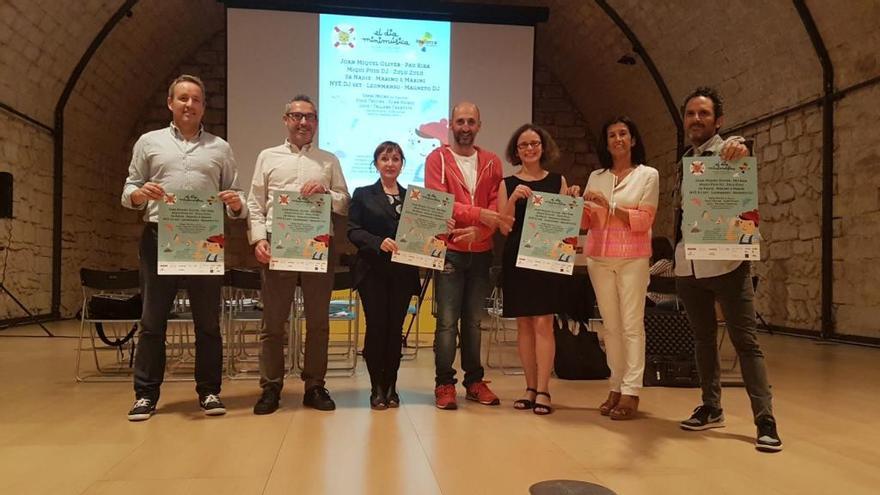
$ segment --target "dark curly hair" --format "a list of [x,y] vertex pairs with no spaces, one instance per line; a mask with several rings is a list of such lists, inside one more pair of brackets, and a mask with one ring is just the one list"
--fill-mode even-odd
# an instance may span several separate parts
[[518,155],[517,151],[518,138],[525,132],[530,130],[538,134],[541,142],[542,152],[540,162],[542,167],[557,161],[560,155],[559,148],[550,134],[544,129],[532,123],[526,123],[517,128],[512,135],[506,148],[506,159],[513,165],[521,165],[522,161]]
[[631,150],[631,160],[634,165],[644,164],[646,159],[646,152],[644,144],[637,126],[632,119],[626,116],[618,116],[606,122],[603,126],[600,134],[598,137],[598,156],[601,166],[606,169],[610,169],[613,165],[613,160],[608,148],[607,131],[613,125],[619,123],[626,125],[633,140],[634,144]]
[[713,104],[714,118],[717,119],[723,116],[723,99],[716,89],[708,86],[701,86],[692,91],[684,100],[680,109],[683,117],[687,104],[692,99],[698,97],[705,97],[711,100]]

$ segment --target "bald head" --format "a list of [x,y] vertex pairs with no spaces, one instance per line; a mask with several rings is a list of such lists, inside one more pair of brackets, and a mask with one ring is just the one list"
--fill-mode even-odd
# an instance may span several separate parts
[[474,151],[474,143],[476,136],[480,129],[481,125],[479,109],[476,104],[464,101],[457,104],[453,107],[451,119],[449,126],[453,134],[454,141],[452,145],[455,152],[469,157]]
[[466,112],[471,113],[476,115],[477,122],[481,121],[480,120],[480,110],[476,104],[468,101],[462,101],[453,106],[451,113],[451,120],[454,121],[458,112]]

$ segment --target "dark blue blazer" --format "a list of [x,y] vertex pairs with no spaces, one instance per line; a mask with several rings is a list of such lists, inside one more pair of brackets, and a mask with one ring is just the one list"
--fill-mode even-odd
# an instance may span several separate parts
[[[381,180],[371,185],[356,188],[352,196],[348,219],[348,237],[358,250],[356,261],[352,269],[353,283],[356,288],[366,275],[392,276],[398,280],[397,286],[411,294],[417,294],[420,289],[419,271],[417,267],[390,262],[390,253],[381,251],[380,246],[385,238],[395,239],[398,226],[397,216],[383,189]],[[401,200],[406,201],[406,189],[398,184]]]

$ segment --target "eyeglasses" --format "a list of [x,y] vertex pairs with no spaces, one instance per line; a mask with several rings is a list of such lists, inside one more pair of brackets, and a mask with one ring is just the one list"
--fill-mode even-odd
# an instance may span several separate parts
[[533,149],[537,149],[541,147],[542,145],[541,141],[531,141],[533,142],[529,142],[519,143],[517,144],[517,148],[520,150]]
[[300,122],[303,118],[308,122],[313,122],[317,121],[317,114],[312,113],[289,112],[284,115],[289,118],[295,122]]

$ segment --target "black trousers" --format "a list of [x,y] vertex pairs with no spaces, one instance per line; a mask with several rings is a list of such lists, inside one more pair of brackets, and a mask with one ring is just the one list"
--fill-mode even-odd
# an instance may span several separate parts
[[147,223],[144,228],[139,250],[140,262],[141,290],[143,299],[143,310],[135,358],[134,387],[136,397],[158,401],[166,363],[166,335],[168,316],[171,311],[176,294],[180,288],[187,288],[194,320],[196,353],[195,366],[196,391],[200,397],[210,394],[219,394],[222,380],[222,341],[219,322],[223,276],[197,276],[157,275],[157,256],[158,242],[157,223]]
[[357,287],[363,304],[366,326],[363,355],[373,386],[387,387],[396,383],[401,358],[402,332],[403,325],[412,296],[412,287],[400,282],[407,279],[408,272],[417,268],[404,265],[390,264],[387,270],[370,269]]
[[717,342],[717,320],[714,303],[718,301],[725,319],[729,336],[739,358],[743,380],[750,400],[755,420],[763,416],[772,416],[772,395],[764,358],[757,336],[753,289],[749,262],[744,262],[732,272],[718,276],[698,279],[693,276],[676,278],[677,291],[685,306],[695,338],[695,354],[701,383],[703,404],[716,408],[721,408],[721,392],[720,365]]

